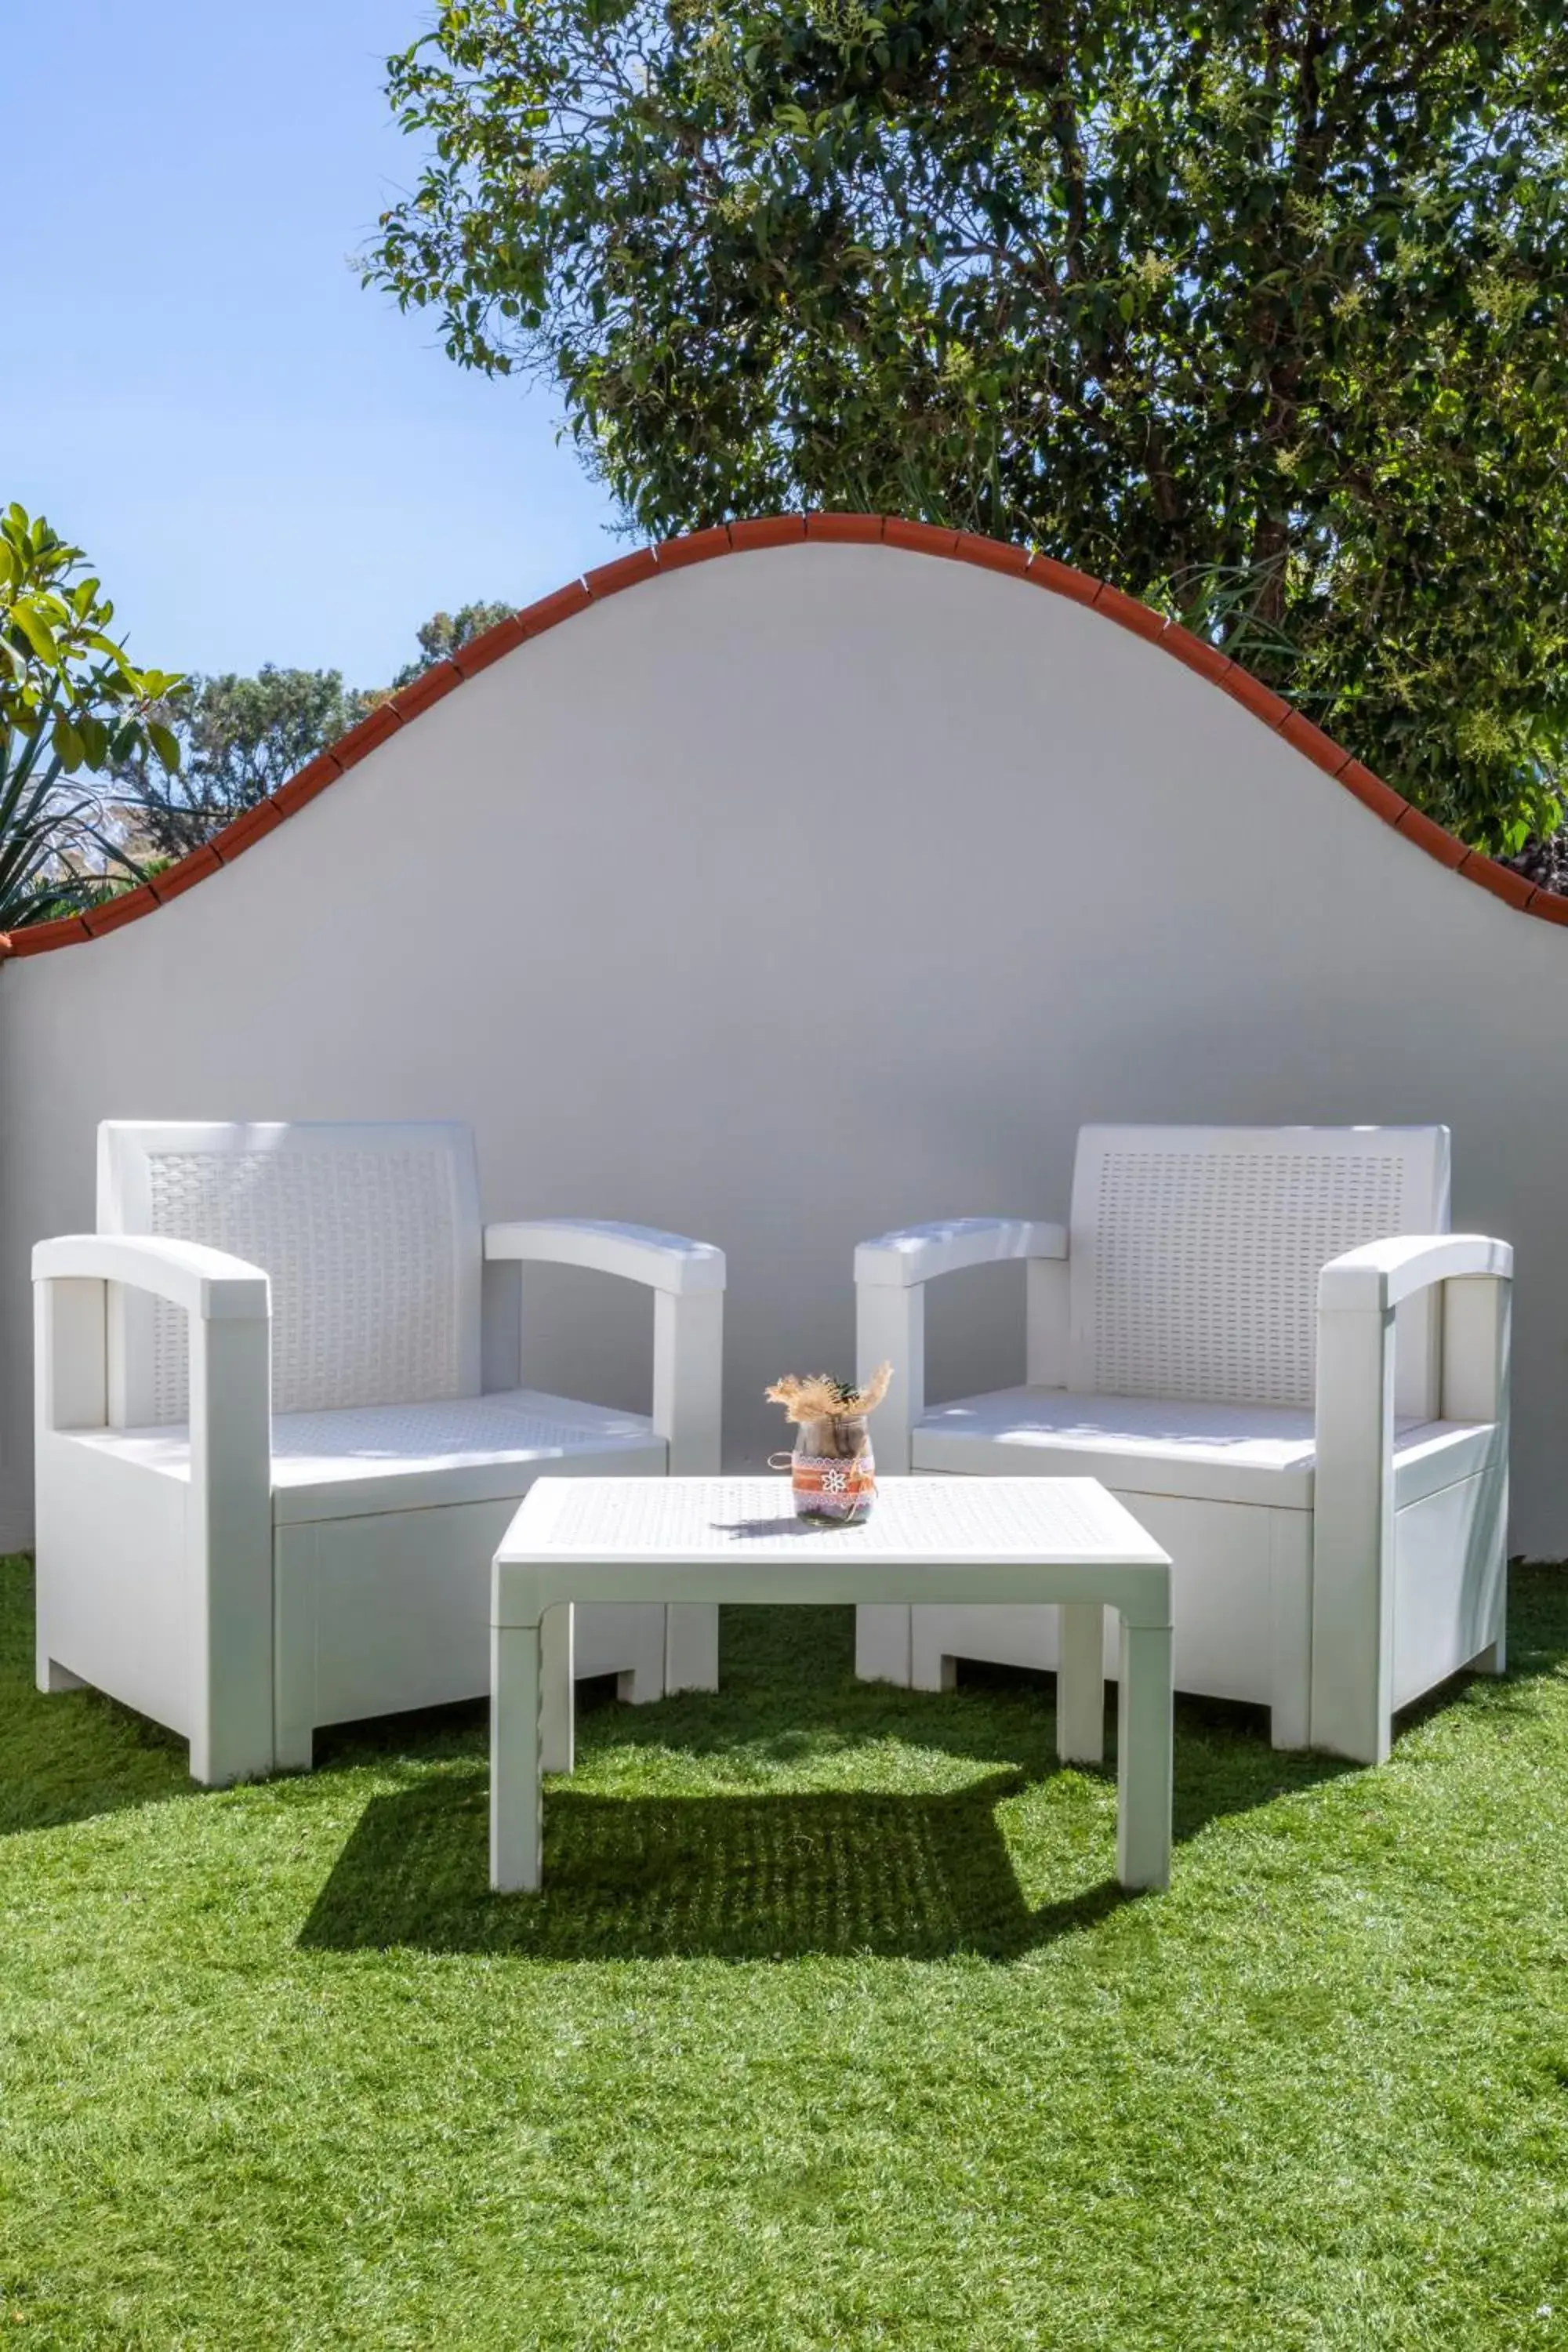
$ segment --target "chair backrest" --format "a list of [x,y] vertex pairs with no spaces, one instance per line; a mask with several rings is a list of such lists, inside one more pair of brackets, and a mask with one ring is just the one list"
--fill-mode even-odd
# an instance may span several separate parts
[[[480,1226],[472,1135],[460,1124],[228,1124],[106,1122],[99,1131],[98,1229],[188,1239],[224,1250],[261,1267],[272,1279],[272,1409],[283,1412],[476,1395],[480,1391]],[[121,1427],[183,1422],[188,1414],[184,1318],[162,1303],[118,1287],[110,1293],[110,1420]]]
[[[1447,1128],[1262,1129],[1091,1127],[1079,1136],[1071,1209],[1069,1382],[1074,1391],[1310,1407],[1314,1403],[1318,1274],[1330,1259],[1357,1245],[1399,1234],[1449,1230],[1449,1136]],[[1436,1316],[1425,1297],[1401,1308],[1395,1363],[1400,1412],[1426,1417],[1436,1411]]]

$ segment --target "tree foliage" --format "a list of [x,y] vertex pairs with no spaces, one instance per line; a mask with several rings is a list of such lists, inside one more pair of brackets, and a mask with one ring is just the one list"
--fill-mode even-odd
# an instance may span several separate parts
[[321,749],[366,716],[376,697],[345,688],[340,673],[265,666],[254,677],[229,674],[196,677],[177,722],[184,754],[177,773],[163,774],[141,754],[121,764],[119,776],[121,801],[151,854],[176,859],[199,845],[238,814],[275,791]]
[[138,838],[151,854],[174,859],[198,846],[237,816],[279,789],[313,757],[362,720],[389,691],[413,681],[423,670],[511,612],[505,604],[472,603],[452,614],[438,612],[417,629],[418,657],[397,671],[390,689],[348,688],[338,670],[314,671],[265,665],[256,676],[216,675],[195,677],[181,712],[172,714],[183,744],[184,758],[178,773],[163,776],[143,753],[133,756],[119,772],[121,803]]
[[515,608],[504,603],[477,602],[460,606],[455,614],[438,612],[417,629],[418,657],[399,670],[393,680],[394,690],[413,682],[425,669],[453,653],[474,638],[510,616]]
[[532,365],[559,382],[574,433],[629,515],[653,534],[798,503],[900,511],[1029,541],[1160,603],[1226,644],[1471,839],[1506,846],[1557,820],[1568,717],[1568,40],[1559,0],[443,0],[433,32],[390,64],[389,97],[429,156],[413,193],[385,215],[366,277],[439,318],[452,356],[497,375]]
[[80,550],[64,541],[45,520],[13,502],[0,518],[0,930],[47,919],[100,896],[106,876],[134,879],[137,870],[103,825],[100,790],[90,781],[135,758],[172,772],[180,751],[166,717],[177,705],[183,682],[176,675],[136,668],[112,630],[113,610]]

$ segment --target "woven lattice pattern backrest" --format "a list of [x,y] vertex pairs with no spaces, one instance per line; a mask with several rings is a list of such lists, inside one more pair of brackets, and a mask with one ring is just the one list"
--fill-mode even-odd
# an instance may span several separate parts
[[[249,1130],[258,1148],[244,1148],[246,1129],[220,1148],[170,1148],[163,1141],[138,1158],[135,1229],[204,1243],[263,1268],[271,1279],[273,1409],[282,1413],[455,1398],[478,1387],[464,1280],[466,1253],[479,1265],[470,1167],[454,1149],[452,1129],[391,1129],[384,1141],[363,1129],[351,1143],[342,1130],[324,1130],[322,1148],[311,1148],[310,1129],[289,1129],[287,1149],[268,1142],[268,1130]],[[151,1313],[126,1322],[127,1397],[159,1423],[184,1421],[187,1413],[187,1348],[184,1316],[160,1303]]]
[[1072,1248],[1074,1387],[1097,1392],[1310,1407],[1314,1402],[1318,1276],[1328,1260],[1368,1242],[1447,1223],[1420,1150],[1410,1149],[1411,1130],[1281,1130],[1273,1132],[1086,1130],[1074,1196]]

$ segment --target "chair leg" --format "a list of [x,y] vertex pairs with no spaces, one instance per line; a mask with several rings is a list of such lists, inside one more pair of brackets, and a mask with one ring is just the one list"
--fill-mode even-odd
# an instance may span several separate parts
[[[1103,1760],[1105,1712],[1104,1646],[1104,1609],[1099,1603],[1064,1603],[1059,1610],[1060,1631],[1057,1690],[1058,1753],[1061,1760],[1100,1765]],[[944,1667],[955,1662],[943,1659]]]
[[1499,1637],[1471,1661],[1471,1671],[1486,1675],[1501,1676],[1507,1672],[1506,1647],[1506,1633],[1500,1633]]
[[36,1677],[37,1686],[40,1692],[50,1694],[88,1687],[83,1679],[68,1671],[49,1656],[41,1645],[37,1654]]
[[909,1687],[930,1692],[950,1692],[957,1686],[957,1655],[941,1650],[942,1620],[934,1609],[910,1610],[910,1631],[907,1680]]
[[1275,1749],[1283,1751],[1304,1750],[1310,1747],[1310,1692],[1303,1686],[1284,1697],[1278,1697],[1270,1709],[1270,1743]]
[[719,1612],[716,1604],[669,1604],[665,1611],[665,1644],[664,1691],[671,1694],[687,1689],[716,1691],[719,1687]]
[[856,1610],[856,1673],[858,1679],[885,1681],[902,1687],[910,1685],[911,1610],[906,1604],[859,1604]]

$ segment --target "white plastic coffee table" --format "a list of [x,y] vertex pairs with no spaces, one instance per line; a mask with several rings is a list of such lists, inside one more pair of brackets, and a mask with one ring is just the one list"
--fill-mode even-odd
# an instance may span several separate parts
[[793,1517],[788,1478],[539,1478],[520,1507],[495,1557],[492,1583],[490,1882],[498,1891],[537,1890],[542,1883],[542,1772],[573,1769],[571,1602],[1056,1602],[1063,1610],[1057,1710],[1058,1753],[1064,1760],[1100,1762],[1104,1742],[1103,1610],[1120,1615],[1118,1877],[1126,1887],[1164,1888],[1169,1879],[1172,1802],[1172,1677],[1170,1559],[1094,1479],[903,1477],[882,1480],[869,1521],[853,1528],[813,1528]]

